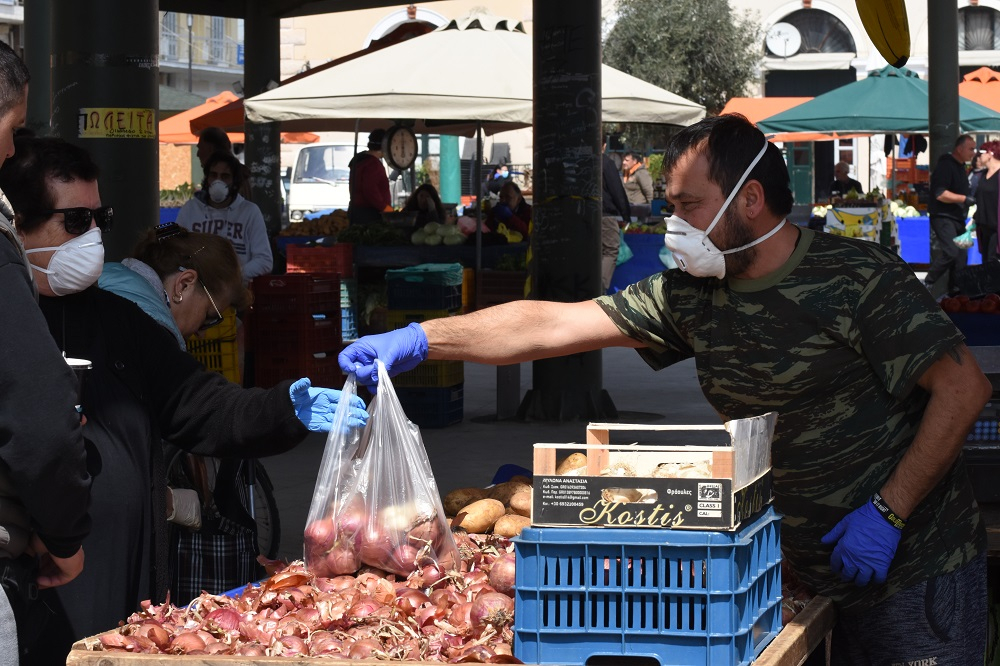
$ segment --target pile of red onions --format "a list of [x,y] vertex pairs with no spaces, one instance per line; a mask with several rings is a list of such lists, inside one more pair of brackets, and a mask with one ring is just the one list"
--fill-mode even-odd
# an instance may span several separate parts
[[271,656],[326,656],[355,659],[419,660],[455,663],[522,663],[512,655],[514,561],[513,544],[502,536],[454,534],[461,566],[448,572],[433,563],[423,564],[405,578],[367,566],[356,574],[322,578],[306,570],[301,562],[294,562],[259,585],[249,585],[237,599],[203,594],[186,606],[143,604],[143,611],[132,615],[123,625],[88,642],[91,649],[161,654]]

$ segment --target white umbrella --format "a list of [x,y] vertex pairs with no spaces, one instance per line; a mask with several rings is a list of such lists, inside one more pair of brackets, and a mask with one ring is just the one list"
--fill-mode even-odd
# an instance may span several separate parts
[[[357,58],[245,100],[247,118],[254,122],[280,121],[283,130],[351,130],[385,126],[385,121],[414,120],[414,131],[472,135],[479,121],[487,133],[532,125],[532,40],[519,23],[490,15],[476,14],[450,22],[431,32]],[[685,126],[705,117],[703,106],[602,64],[603,122],[639,122]]]

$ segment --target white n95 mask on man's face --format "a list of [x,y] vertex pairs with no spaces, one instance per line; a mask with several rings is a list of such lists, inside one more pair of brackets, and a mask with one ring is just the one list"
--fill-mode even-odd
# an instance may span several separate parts
[[706,230],[702,231],[697,229],[677,215],[665,216],[666,231],[664,238],[665,245],[672,253],[680,269],[698,277],[715,277],[721,279],[725,276],[726,268],[724,255],[738,252],[749,248],[766,240],[776,233],[785,223],[784,219],[770,231],[763,236],[745,245],[723,251],[719,249],[708,236],[723,216],[753,169],[766,152],[769,143],[765,140],[764,146],[748,166]]
[[222,203],[229,195],[229,187],[222,180],[215,180],[209,186],[208,191],[210,199],[215,203]]
[[46,269],[32,264],[32,268],[47,275],[49,287],[55,295],[60,296],[81,292],[95,283],[102,273],[104,261],[104,250],[100,228],[95,227],[82,234],[74,237],[57,247],[45,247],[26,250],[26,254],[50,251],[54,251]]

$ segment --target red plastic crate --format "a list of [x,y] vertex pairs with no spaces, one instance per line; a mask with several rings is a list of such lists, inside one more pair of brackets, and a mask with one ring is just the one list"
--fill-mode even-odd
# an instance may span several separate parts
[[341,320],[341,313],[339,312],[309,314],[274,312],[257,313],[253,323],[254,347],[262,349],[273,348],[273,345],[294,345],[301,348],[315,350],[332,350],[338,348],[342,339]]
[[309,377],[313,386],[329,388],[341,388],[345,380],[337,361],[337,351],[335,349],[326,353],[259,351],[255,353],[254,382],[256,386],[268,388],[283,380]]
[[252,285],[254,300],[252,308],[255,314],[274,313],[312,314],[317,313],[339,313],[341,306],[340,279],[337,273],[313,273],[305,274],[267,275],[254,278]]
[[291,244],[286,247],[286,273],[337,273],[344,277],[354,277],[353,256],[353,245],[347,243],[330,246],[308,246]]

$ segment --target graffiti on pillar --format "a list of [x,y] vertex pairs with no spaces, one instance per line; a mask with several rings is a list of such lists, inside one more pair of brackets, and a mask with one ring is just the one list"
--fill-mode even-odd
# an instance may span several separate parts
[[115,139],[119,138],[134,139],[156,139],[156,133],[155,110],[140,108],[80,108],[78,115],[78,138]]

